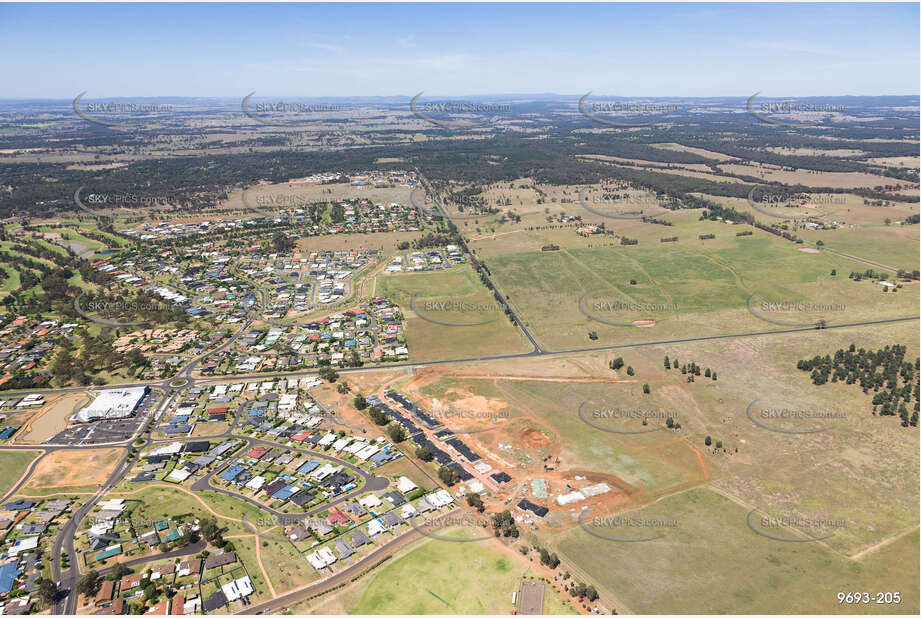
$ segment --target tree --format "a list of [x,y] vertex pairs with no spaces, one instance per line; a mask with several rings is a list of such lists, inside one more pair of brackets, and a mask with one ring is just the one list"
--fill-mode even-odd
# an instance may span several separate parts
[[338,379],[339,375],[335,370],[328,366],[324,366],[319,369],[318,374],[320,378],[325,380],[331,383],[336,381]]
[[671,367],[670,361],[668,355],[665,355],[664,360],[664,368],[668,371]]
[[38,588],[38,594],[45,605],[51,605],[57,600],[58,594],[58,589],[56,583],[50,579],[42,579]]
[[126,566],[122,563],[116,563],[111,569],[106,578],[114,581],[119,580],[132,572],[131,569]]
[[406,430],[399,424],[393,421],[387,428],[387,432],[389,436],[394,443],[399,443],[406,439]]
[[643,393],[646,394],[650,394],[650,388],[648,384],[649,383],[644,383],[642,389],[643,387]]
[[485,510],[485,506],[479,493],[471,493],[467,495],[466,500],[467,504],[477,509],[481,513]]
[[439,468],[438,473],[439,478],[448,486],[452,486],[457,483],[459,477],[458,472],[454,469],[450,467],[444,465]]
[[635,372],[632,366],[628,366],[626,371],[627,375],[631,376],[635,375]]
[[364,410],[368,405],[366,400],[361,394],[357,394],[354,399],[353,403],[355,408],[359,410]]
[[200,531],[205,540],[213,543],[221,538],[221,530],[215,518],[211,517],[207,517],[200,520]]
[[722,449],[723,445],[722,441],[721,440],[717,440],[716,443],[716,449]]
[[609,366],[613,370],[618,370],[624,366],[624,362],[622,358],[618,357],[610,362]]
[[712,444],[712,440],[710,436],[708,434],[705,439],[705,444],[706,446],[710,446]]
[[375,424],[379,426],[387,425],[390,421],[386,414],[381,410],[375,406],[368,407],[368,413],[370,417]]
[[428,448],[423,446],[416,449],[415,452],[416,457],[423,461],[428,462],[433,460],[433,456],[431,452]]
[[78,580],[76,587],[77,592],[86,596],[93,594],[95,592],[99,582],[99,573],[95,570],[91,569],[82,575]]

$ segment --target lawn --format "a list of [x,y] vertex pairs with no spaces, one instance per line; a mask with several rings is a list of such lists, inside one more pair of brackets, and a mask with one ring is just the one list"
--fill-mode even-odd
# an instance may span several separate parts
[[[445,271],[377,276],[376,295],[387,297],[398,303],[403,310],[407,324],[406,335],[411,359],[420,361],[438,359],[447,359],[494,354],[506,354],[526,351],[530,348],[507,317],[503,313],[497,302],[481,283],[469,265],[456,265]],[[446,303],[465,303],[459,310],[443,310],[429,308],[426,303]],[[411,309],[413,298],[416,298],[417,312]]]
[[[513,612],[512,595],[519,588],[522,576],[529,572],[530,567],[485,543],[454,543],[426,538],[400,558],[395,558],[376,570],[370,578],[365,578],[363,591],[348,611],[354,614],[507,614]],[[548,585],[548,599],[551,592]]]
[[27,467],[40,453],[39,451],[28,451],[17,450],[13,451],[4,451],[0,454],[3,464],[0,468],[0,496],[4,496],[21,477]]

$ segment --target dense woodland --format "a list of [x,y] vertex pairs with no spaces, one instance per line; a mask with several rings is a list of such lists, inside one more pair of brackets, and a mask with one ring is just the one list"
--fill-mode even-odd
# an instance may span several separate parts
[[[867,158],[917,155],[917,113],[887,111],[885,119],[791,131],[758,122],[748,115],[735,113],[690,114],[685,121],[627,131],[587,132],[599,126],[580,115],[562,114],[568,103],[525,105],[539,117],[516,116],[511,124],[518,128],[545,127],[540,138],[508,128],[478,133],[475,139],[456,139],[453,132],[433,126],[425,131],[426,141],[407,141],[405,131],[385,127],[366,134],[372,145],[352,149],[347,141],[332,139],[334,145],[307,151],[302,146],[305,132],[290,132],[272,136],[254,136],[244,153],[202,155],[200,150],[225,148],[227,144],[205,140],[227,130],[217,127],[205,130],[195,126],[197,115],[174,118],[168,126],[143,126],[129,132],[78,123],[67,112],[45,113],[57,119],[55,132],[29,129],[29,107],[16,114],[0,109],[0,117],[10,118],[13,130],[0,140],[0,148],[48,148],[50,152],[66,148],[94,152],[99,162],[114,161],[114,156],[132,154],[141,158],[119,168],[88,170],[64,163],[22,162],[11,156],[0,158],[0,217],[43,214],[75,208],[73,193],[82,186],[98,192],[139,194],[180,211],[203,211],[218,205],[231,190],[263,180],[274,182],[334,170],[347,174],[361,170],[415,167],[434,182],[450,179],[473,183],[489,183],[527,177],[548,184],[582,184],[614,179],[660,193],[682,196],[692,192],[735,197],[746,197],[752,185],[668,174],[666,168],[643,167],[643,162],[708,165],[713,175],[731,177],[717,168],[717,161],[692,153],[659,148],[652,145],[676,142],[748,161],[816,171],[865,172],[917,182],[917,170],[881,166],[867,162]],[[848,158],[781,154],[765,148],[853,149],[861,152]],[[882,112],[873,105],[893,105],[899,101],[848,101],[849,113],[871,117]],[[594,153],[636,160],[636,166],[618,167],[575,157]],[[870,199],[892,199],[881,187],[853,191]],[[168,147],[174,152],[168,157],[144,153]],[[752,166],[752,177],[739,176],[751,182],[763,183]],[[52,133],[61,138],[52,143],[45,137]],[[255,146],[278,148],[271,151],[256,151]],[[401,162],[378,163],[384,156]],[[806,187],[793,186],[785,189],[804,192]],[[465,195],[454,196],[463,208]],[[862,141],[871,138],[893,141]]]
[[816,356],[812,359],[798,361],[797,369],[810,372],[814,384],[823,385],[829,382],[842,382],[849,385],[858,385],[866,395],[873,391],[872,414],[882,416],[899,416],[903,426],[917,426],[919,411],[919,383],[918,378],[921,359],[910,362],[905,359],[906,349],[904,345],[891,345],[875,351],[858,348],[852,343],[848,349],[839,349],[833,355]]

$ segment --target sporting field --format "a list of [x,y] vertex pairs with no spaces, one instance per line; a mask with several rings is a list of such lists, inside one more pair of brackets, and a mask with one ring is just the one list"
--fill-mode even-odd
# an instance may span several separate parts
[[[508,553],[492,548],[490,542],[451,542],[427,539],[414,546],[410,551],[378,568],[364,583],[363,591],[348,609],[351,614],[507,614],[513,611],[512,595],[519,587],[522,575],[532,573],[527,563],[518,560]],[[576,613],[571,607],[557,603],[556,607],[560,612],[568,608],[570,613]],[[552,586],[547,586],[547,598],[552,596]]]

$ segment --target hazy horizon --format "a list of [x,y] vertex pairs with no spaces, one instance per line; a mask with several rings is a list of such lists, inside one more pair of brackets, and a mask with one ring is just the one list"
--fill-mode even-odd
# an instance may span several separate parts
[[0,68],[4,83],[3,100],[71,100],[83,90],[91,100],[136,97],[239,98],[253,91],[260,97],[410,97],[423,90],[427,96],[493,96],[514,93],[564,93],[655,98],[705,98],[746,97],[759,91],[766,97],[893,96],[921,91],[919,53],[919,3],[711,4],[291,4],[0,4],[0,50],[15,60]]

